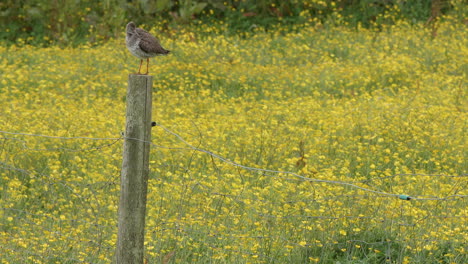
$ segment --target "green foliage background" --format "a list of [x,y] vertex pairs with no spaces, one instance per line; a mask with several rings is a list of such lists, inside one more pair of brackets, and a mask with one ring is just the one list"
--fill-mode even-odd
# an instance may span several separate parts
[[0,2],[0,39],[9,43],[20,41],[32,44],[48,44],[53,43],[64,44],[86,42],[97,42],[108,39],[121,33],[123,27],[130,19],[139,24],[145,24],[150,26],[179,27],[199,21],[221,20],[228,24],[231,32],[247,31],[260,27],[267,29],[277,24],[288,25],[323,22],[345,24],[353,27],[358,26],[370,27],[395,23],[395,20],[403,19],[412,22],[429,22],[440,15],[450,13],[462,22],[467,11],[465,0],[341,0],[333,1],[311,0],[302,1],[296,0],[137,0],[104,0],[98,1],[80,0],[6,0]]

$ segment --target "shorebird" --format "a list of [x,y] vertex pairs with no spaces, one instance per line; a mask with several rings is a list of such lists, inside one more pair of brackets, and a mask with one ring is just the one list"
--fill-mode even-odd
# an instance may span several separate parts
[[145,74],[146,76],[149,71],[149,58],[154,57],[158,55],[167,55],[170,51],[163,48],[158,40],[152,35],[146,31],[140,28],[137,28],[133,22],[129,22],[126,27],[126,45],[131,54],[137,57],[141,60],[139,69],[138,74],[140,74],[143,59],[147,59],[147,70]]

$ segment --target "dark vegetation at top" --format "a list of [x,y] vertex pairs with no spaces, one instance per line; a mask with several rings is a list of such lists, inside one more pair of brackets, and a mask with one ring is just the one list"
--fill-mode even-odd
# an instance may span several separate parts
[[39,45],[58,44],[65,45],[85,42],[98,43],[121,34],[126,23],[131,20],[139,24],[150,26],[158,26],[161,30],[178,29],[190,26],[194,31],[200,22],[217,24],[221,21],[226,25],[229,33],[249,32],[258,27],[266,30],[279,25],[286,29],[309,23],[321,23],[333,25],[372,27],[377,28],[403,20],[413,23],[433,23],[440,15],[453,14],[462,24],[466,8],[462,0],[339,0],[334,1],[308,0],[303,1],[295,0],[103,0],[99,1],[89,0],[2,0],[0,4],[0,38],[2,42]]

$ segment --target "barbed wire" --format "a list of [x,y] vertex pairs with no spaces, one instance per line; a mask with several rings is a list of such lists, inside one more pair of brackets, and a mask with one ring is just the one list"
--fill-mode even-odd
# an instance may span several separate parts
[[[398,194],[380,191],[375,190],[363,187],[350,182],[336,181],[320,179],[311,178],[300,175],[294,172],[266,169],[251,167],[246,166],[235,162],[221,156],[211,151],[196,147],[189,143],[183,137],[160,124],[156,122],[156,126],[160,127],[166,132],[174,136],[186,145],[191,149],[200,152],[210,155],[210,156],[222,161],[227,164],[247,170],[254,171],[279,174],[290,175],[294,176],[305,181],[314,182],[333,184],[342,185],[362,190],[367,192],[389,196],[399,198],[403,200],[444,200],[455,197],[462,198],[468,197],[468,195],[455,195],[444,197],[423,197],[423,195],[414,195]],[[419,175],[417,174],[397,174],[400,175]],[[125,139],[138,140],[133,138],[127,138]],[[147,142],[143,141],[143,142],[152,144],[151,142]],[[461,175],[455,177],[461,177]],[[392,176],[396,177],[397,175]]]
[[[291,175],[303,181],[322,183],[340,185],[349,187],[372,193],[398,198],[404,200],[445,200],[455,198],[466,198],[468,195],[451,195],[444,197],[427,196],[420,194],[414,194],[410,195],[406,194],[399,194],[381,191],[372,189],[357,185],[357,183],[365,183],[369,182],[373,179],[379,179],[392,178],[400,176],[414,176],[437,177],[446,177],[459,178],[468,177],[468,174],[456,175],[435,174],[401,173],[389,176],[377,177],[360,181],[356,181],[350,182],[311,178],[289,171],[276,170],[245,166],[222,156],[211,151],[197,147],[191,144],[178,134],[159,123],[154,122],[155,126],[162,128],[167,133],[175,137],[181,142],[185,144],[188,148],[172,147],[168,147],[155,144],[150,141],[146,141],[141,139],[126,137],[121,133],[121,137],[115,138],[101,138],[77,136],[78,137],[67,137],[17,132],[0,131],[0,133],[13,135],[30,136],[57,139],[72,140],[76,139],[97,140],[113,140],[114,142],[100,146],[78,150],[74,149],[70,151],[80,151],[94,149],[98,150],[108,146],[112,146],[123,139],[128,140],[133,140],[150,144],[155,147],[159,148],[179,150],[193,150],[199,152],[204,153],[225,163],[245,170],[261,172],[266,176],[273,176],[270,174],[283,175]],[[55,150],[65,150],[62,148],[58,148]]]
[[54,136],[39,134],[28,133],[16,132],[0,131],[0,133],[5,134],[16,135],[27,136],[40,137],[58,139],[70,140],[77,139],[97,140],[116,140],[121,139],[121,137],[115,138],[104,138],[86,137],[82,136],[70,137],[58,136]]

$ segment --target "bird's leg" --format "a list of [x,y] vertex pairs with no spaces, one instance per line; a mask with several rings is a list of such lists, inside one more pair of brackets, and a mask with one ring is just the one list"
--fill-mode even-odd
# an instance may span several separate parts
[[141,71],[141,67],[143,62],[143,59],[141,59],[140,65],[139,69],[138,74],[142,74],[139,72]]
[[147,70],[145,74],[146,75],[147,75],[149,71],[148,67],[149,69],[149,58],[147,58]]

